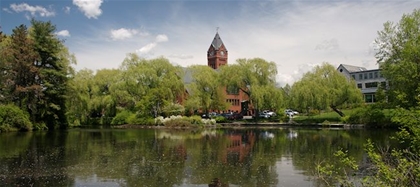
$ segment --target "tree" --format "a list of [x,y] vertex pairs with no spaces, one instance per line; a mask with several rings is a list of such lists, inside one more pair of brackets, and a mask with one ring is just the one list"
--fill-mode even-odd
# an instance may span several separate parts
[[163,110],[167,105],[171,105],[178,102],[178,99],[184,94],[185,88],[182,80],[183,74],[181,67],[172,65],[166,58],[159,58],[148,60],[139,57],[135,54],[129,54],[124,61],[120,69],[122,70],[122,80],[120,87],[122,89],[133,98],[135,109],[138,114],[143,117],[148,117],[152,116],[155,117],[162,114]]
[[344,113],[338,108],[346,104],[354,104],[362,102],[362,93],[355,85],[354,80],[349,80],[338,72],[333,66],[327,63],[324,63],[320,66],[316,66],[312,71],[307,73],[297,82],[293,85],[291,93],[292,97],[292,102],[296,108],[303,110],[307,110],[310,108],[322,110],[329,107],[343,117]]
[[188,71],[191,71],[192,78],[192,82],[190,85],[186,85],[190,90],[190,94],[187,100],[187,103],[189,100],[194,101],[198,100],[197,104],[196,109],[201,109],[203,112],[208,113],[208,110],[225,110],[227,106],[225,102],[223,93],[221,88],[221,84],[219,80],[219,73],[210,67],[208,66],[196,65],[188,68]]
[[276,103],[277,98],[269,97],[273,94],[272,91],[275,90],[275,79],[277,72],[277,68],[275,62],[269,62],[263,59],[259,58],[254,58],[252,59],[238,59],[236,64],[221,67],[221,81],[224,85],[228,86],[235,87],[244,93],[249,99],[251,104],[255,109],[259,110],[265,107],[272,107],[270,103]]
[[92,105],[91,106],[92,90],[92,81],[94,77],[93,70],[84,69],[77,72],[71,80],[69,80],[68,87],[69,85],[68,91],[66,97],[67,98],[66,103],[66,108],[67,110],[66,115],[70,125],[76,126],[88,123],[90,117]]
[[378,32],[378,36],[375,41],[378,46],[376,57],[381,69],[381,72],[389,82],[389,90],[387,93],[394,105],[400,106],[404,108],[408,108],[419,105],[420,99],[420,19],[420,10],[416,9],[410,14],[404,14],[398,23],[386,22],[383,30]]
[[11,102],[18,106],[22,110],[28,112],[32,121],[35,121],[38,114],[38,109],[37,105],[39,101],[38,98],[42,97],[42,87],[38,80],[40,76],[40,70],[34,63],[39,57],[39,56],[34,49],[35,45],[33,40],[28,37],[28,31],[25,25],[21,25],[14,29],[12,34],[10,37],[10,43],[8,43],[2,51],[3,61],[2,65],[3,79],[2,83],[3,97],[5,103]]
[[65,115],[66,111],[66,96],[68,83],[70,76],[74,73],[70,64],[75,63],[75,58],[68,51],[61,40],[59,40],[55,34],[57,28],[50,22],[43,22],[32,19],[31,21],[32,27],[29,33],[30,37],[34,42],[34,49],[38,55],[38,58],[33,62],[37,68],[39,68],[40,73],[36,80],[42,87],[42,97],[39,97],[39,100],[37,104],[37,117],[36,121],[45,123],[51,129],[56,127],[65,128],[68,126],[67,119]]

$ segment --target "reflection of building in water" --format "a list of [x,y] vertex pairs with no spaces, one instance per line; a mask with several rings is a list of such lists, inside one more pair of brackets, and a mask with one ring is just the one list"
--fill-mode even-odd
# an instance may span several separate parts
[[241,133],[230,133],[226,135],[229,141],[229,142],[224,153],[223,154],[223,161],[226,162],[242,162],[250,152],[251,151],[256,139],[255,133],[252,131],[247,131],[249,132]]

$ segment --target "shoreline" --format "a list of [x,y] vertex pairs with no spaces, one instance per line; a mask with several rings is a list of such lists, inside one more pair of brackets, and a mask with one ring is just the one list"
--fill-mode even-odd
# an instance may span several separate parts
[[340,123],[332,124],[308,124],[286,123],[263,122],[262,122],[233,122],[229,123],[217,123],[216,125],[206,126],[200,126],[178,127],[171,127],[159,126],[139,125],[129,124],[114,126],[111,128],[122,129],[127,129],[146,128],[169,129],[184,129],[207,128],[236,128],[241,127],[245,128],[249,127],[250,128],[269,127],[273,128],[277,127],[282,128],[328,128],[351,129],[361,129],[367,127],[363,124],[338,124]]

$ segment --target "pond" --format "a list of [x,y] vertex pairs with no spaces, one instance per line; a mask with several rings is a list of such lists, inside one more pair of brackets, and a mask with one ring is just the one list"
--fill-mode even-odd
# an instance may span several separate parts
[[333,153],[339,149],[348,150],[348,154],[356,159],[359,164],[367,161],[363,146],[369,138],[379,146],[392,146],[391,136],[395,135],[395,131],[384,130],[346,129],[303,129],[281,128],[229,128],[225,129],[180,130],[160,129],[73,129],[65,131],[13,133],[6,133],[0,134],[0,186],[123,186],[148,186],[152,187],[181,186],[198,186],[207,187],[211,183],[220,183],[227,186],[323,186],[314,176],[316,163],[329,162],[333,157]]

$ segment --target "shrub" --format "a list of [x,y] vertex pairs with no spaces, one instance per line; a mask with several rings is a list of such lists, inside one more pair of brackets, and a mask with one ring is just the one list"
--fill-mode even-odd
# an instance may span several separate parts
[[33,130],[48,130],[48,129],[47,125],[43,122],[39,122],[41,123],[35,123],[33,126]]
[[219,123],[224,123],[228,122],[227,118],[226,118],[222,116],[217,116],[215,119],[216,122]]
[[163,112],[165,116],[180,115],[184,113],[185,111],[185,110],[184,106],[183,106],[179,104],[173,104],[173,103],[168,105],[163,108]]
[[166,127],[194,127],[206,125],[214,125],[216,124],[216,120],[212,119],[203,119],[199,116],[190,116],[192,117],[181,116],[177,115],[179,116],[172,116],[165,118],[161,116],[158,117],[154,119],[154,123],[157,125],[163,125]]
[[194,115],[195,116],[187,117],[183,117],[184,119],[188,121],[193,125],[201,125],[203,124],[202,119],[200,116]]
[[140,116],[135,114],[131,114],[127,119],[128,120],[126,120],[128,124],[139,125],[155,125],[155,119],[154,119],[150,117],[140,117]]
[[32,130],[33,125],[29,119],[29,115],[16,106],[14,105],[0,105],[0,131],[16,131],[14,130],[25,131]]
[[347,123],[352,124],[365,124],[371,126],[381,126],[383,127],[392,124],[390,115],[386,115],[386,114],[384,110],[378,108],[373,105],[367,107],[355,109],[350,115],[347,120],[346,118],[342,119],[347,121]]
[[128,119],[133,113],[129,111],[125,110],[122,111],[115,116],[112,120],[111,124],[114,125],[119,125],[126,124],[128,123]]
[[189,121],[187,117],[177,116],[171,116],[168,118],[164,118],[162,122],[165,127],[189,127],[191,126],[191,122]]

